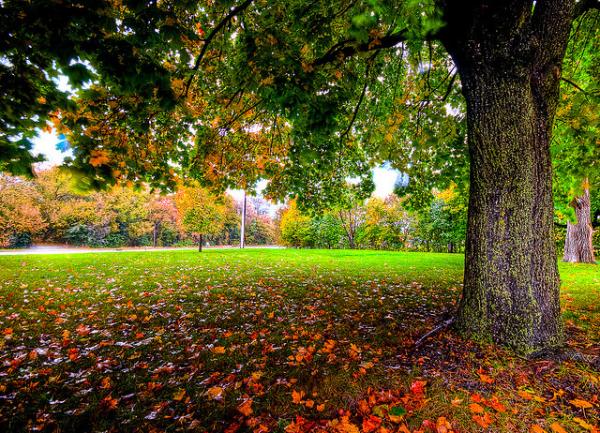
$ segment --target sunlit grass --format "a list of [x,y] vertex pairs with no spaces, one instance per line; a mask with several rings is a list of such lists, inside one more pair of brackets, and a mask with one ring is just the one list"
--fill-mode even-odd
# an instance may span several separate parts
[[[4,333],[0,353],[0,429],[18,431],[32,429],[153,430],[224,429],[229,425],[256,431],[256,424],[280,431],[299,416],[316,421],[336,419],[344,409],[358,426],[367,415],[361,402],[380,389],[408,395],[415,380],[427,381],[427,400],[403,403],[410,409],[403,422],[415,430],[425,420],[445,416],[461,431],[479,431],[469,412],[470,398],[497,396],[519,411],[492,414],[497,431],[527,428],[530,417],[557,419],[567,427],[575,416],[589,416],[568,405],[569,398],[592,398],[598,385],[591,370],[571,363],[539,371],[537,366],[502,350],[463,341],[452,333],[441,334],[416,352],[411,343],[436,323],[444,312],[453,311],[460,295],[463,260],[461,255],[343,250],[216,250],[190,251],[13,256],[0,257],[0,329]],[[598,342],[600,279],[597,266],[560,264],[569,345],[584,349]],[[546,405],[559,383],[566,388],[551,407]],[[540,400],[522,400],[516,391],[528,389]],[[304,392],[303,403],[293,403],[292,391]],[[245,413],[239,406],[251,399],[252,414]]]

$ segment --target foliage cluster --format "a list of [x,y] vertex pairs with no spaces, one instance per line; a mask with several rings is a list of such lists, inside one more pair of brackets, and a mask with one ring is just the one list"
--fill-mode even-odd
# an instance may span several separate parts
[[405,199],[393,194],[384,199],[373,197],[365,201],[355,201],[345,208],[335,208],[323,213],[310,216],[301,212],[294,201],[290,202],[289,206],[281,211],[280,220],[280,234],[282,243],[289,246],[308,248],[351,248],[458,252],[464,249],[466,222],[466,197],[458,193],[453,184],[446,190],[434,193],[434,197],[426,206],[415,208]]
[[[201,233],[207,235],[205,239],[208,243],[230,245],[239,241],[240,208],[230,196],[216,197],[200,186],[182,186],[176,194],[162,195],[153,193],[146,189],[135,190],[125,186],[117,186],[105,191],[86,193],[78,191],[73,175],[55,168],[39,172],[35,179],[27,180],[5,176],[0,178],[0,247],[28,247],[34,240],[50,243],[62,243],[79,246],[109,247],[132,246],[167,246],[194,242],[193,235]],[[248,207],[248,244],[269,244],[274,242],[274,225],[268,215],[258,215],[251,203]]]

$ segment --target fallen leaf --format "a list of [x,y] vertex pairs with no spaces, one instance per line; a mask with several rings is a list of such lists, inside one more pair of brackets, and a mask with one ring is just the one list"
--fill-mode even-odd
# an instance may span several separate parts
[[593,406],[592,404],[585,400],[579,399],[574,399],[569,401],[572,405],[579,408],[584,409],[592,408]]
[[482,428],[487,429],[492,422],[493,424],[493,419],[490,414],[490,413],[487,412],[482,415],[473,415],[472,417],[475,422],[482,427]]
[[557,422],[553,422],[550,427],[553,432],[556,433],[569,433]]
[[253,400],[251,399],[246,399],[243,403],[239,405],[237,409],[242,415],[247,416],[251,415],[253,412],[252,406]]
[[481,414],[485,411],[483,407],[477,403],[472,403],[469,405],[469,409],[474,413]]
[[206,394],[208,395],[210,399],[215,400],[222,400],[224,391],[223,388],[218,386],[210,387]]
[[304,391],[300,391],[292,390],[292,400],[294,404],[301,404],[303,398],[305,394]]
[[176,401],[181,401],[184,397],[186,393],[185,389],[181,389],[174,392],[172,398]]

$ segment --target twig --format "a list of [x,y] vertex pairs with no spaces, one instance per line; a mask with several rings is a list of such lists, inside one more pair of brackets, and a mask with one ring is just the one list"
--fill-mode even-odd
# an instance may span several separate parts
[[422,336],[415,342],[414,347],[416,349],[420,347],[426,340],[444,330],[454,323],[455,319],[454,317],[443,322]]

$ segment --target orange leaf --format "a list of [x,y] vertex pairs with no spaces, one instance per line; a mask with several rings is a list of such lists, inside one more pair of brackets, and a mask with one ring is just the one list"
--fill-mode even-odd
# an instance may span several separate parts
[[100,166],[105,164],[109,162],[110,160],[106,151],[104,150],[93,150],[90,152],[90,156],[89,163],[94,167]]
[[411,392],[416,395],[422,395],[424,394],[424,390],[426,383],[425,381],[419,381],[417,380],[412,383],[410,387]]
[[362,423],[362,427],[363,431],[367,433],[371,432],[375,430],[379,427],[382,422],[382,419],[374,415],[370,415],[368,418],[364,418]]
[[225,354],[226,352],[225,348],[222,346],[216,346],[212,348],[211,351],[216,354]]
[[222,387],[214,386],[209,389],[207,393],[210,399],[215,400],[222,400],[223,393],[224,391]]
[[557,422],[553,422],[550,427],[553,432],[556,433],[569,433]]
[[528,401],[532,400],[533,398],[533,397],[532,393],[523,390],[519,390],[518,393],[519,396],[524,399]]
[[436,426],[436,433],[448,433],[452,432],[452,427],[445,417],[442,416],[437,419]]
[[489,384],[494,383],[495,380],[491,377],[485,374],[479,374],[479,375],[481,382]]
[[253,412],[252,405],[253,401],[252,399],[248,399],[243,402],[243,403],[239,405],[237,409],[242,415],[247,416],[251,415]]
[[487,400],[485,404],[490,407],[494,409],[498,412],[502,413],[506,412],[506,407],[499,400],[495,395],[491,399]]
[[105,408],[109,410],[113,410],[117,408],[118,400],[109,395],[101,400],[101,405]]
[[530,429],[530,433],[547,433],[542,427],[536,424],[537,425],[532,425]]
[[580,399],[576,399],[568,401],[574,406],[583,409],[592,408],[593,406],[592,404],[587,401]]
[[304,397],[305,393],[302,391],[298,391],[292,390],[292,399],[294,404],[301,404],[302,398]]
[[469,405],[469,409],[473,412],[479,414],[485,413],[484,412],[484,408],[480,405],[477,403],[472,403]]
[[493,421],[493,418],[491,417],[489,413],[486,412],[485,414],[481,416],[477,415],[473,415],[472,417],[475,422],[483,428],[486,430]]

